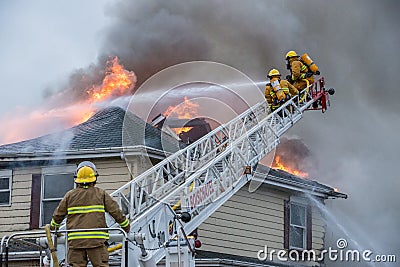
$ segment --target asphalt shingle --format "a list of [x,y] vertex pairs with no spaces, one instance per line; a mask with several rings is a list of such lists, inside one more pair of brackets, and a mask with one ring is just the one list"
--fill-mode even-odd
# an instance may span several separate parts
[[[134,114],[119,107],[108,107],[98,112],[85,122],[71,128],[36,138],[11,144],[8,144],[0,146],[0,155],[4,155],[24,153],[47,152],[76,150],[106,148],[121,147],[124,145],[134,146],[143,145],[155,149],[162,150],[164,145],[175,146],[176,140],[172,137],[164,133],[162,135],[160,130],[150,125]],[[143,129],[144,133],[140,134],[139,129]]]

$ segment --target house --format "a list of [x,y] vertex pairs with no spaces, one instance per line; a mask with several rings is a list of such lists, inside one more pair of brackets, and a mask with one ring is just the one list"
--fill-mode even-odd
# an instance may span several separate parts
[[[304,261],[288,263],[277,260],[277,253],[281,250],[298,252],[301,258],[301,250],[315,250],[317,259],[324,247],[325,239],[326,224],[317,206],[314,202],[319,201],[322,205],[327,198],[347,198],[347,195],[338,192],[333,188],[311,180],[304,179],[280,170],[271,169],[259,164],[253,178],[261,183],[260,187],[255,192],[249,192],[249,186],[243,187],[229,200],[199,227],[198,233],[203,243],[196,262],[211,264],[209,266],[246,266],[250,262],[254,266],[266,264],[270,266],[320,266],[323,262],[313,261]],[[279,261],[283,265],[276,265]],[[288,259],[288,253],[284,258]],[[265,250],[269,253],[266,256]],[[292,257],[296,257],[295,252]]]
[[[83,160],[91,160],[96,164],[99,173],[98,186],[111,193],[179,148],[181,144],[173,137],[148,124],[133,114],[117,107],[110,107],[97,113],[86,122],[66,130],[26,141],[0,146],[0,236],[8,235],[15,232],[39,229],[50,222],[52,213],[64,194],[74,186],[72,177],[78,163]],[[347,197],[331,188],[313,181],[301,179],[287,173],[259,166],[255,173],[255,179],[259,179],[260,187],[251,194],[246,187],[241,189],[227,202],[199,227],[198,232],[203,245],[198,252],[197,261],[199,265],[210,266],[247,266],[254,264],[277,266],[279,260],[275,254],[264,261],[258,259],[258,252],[268,246],[268,249],[300,251],[306,249],[322,250],[324,246],[325,224],[317,208],[310,203],[309,195],[322,202],[328,198]],[[14,266],[34,266],[36,261],[31,257],[27,257],[24,262],[20,261]],[[285,266],[320,265],[318,261],[305,261],[298,265],[281,265]],[[23,253],[15,255],[14,260],[22,257]],[[130,134],[129,138],[124,138],[124,134]],[[138,129],[144,129],[141,134]]]

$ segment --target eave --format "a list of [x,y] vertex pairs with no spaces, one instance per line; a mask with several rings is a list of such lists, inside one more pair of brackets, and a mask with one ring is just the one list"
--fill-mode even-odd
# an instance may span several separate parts
[[127,156],[148,155],[153,158],[164,159],[166,154],[164,151],[141,145],[140,146],[122,147],[97,148],[91,149],[79,149],[75,150],[55,151],[40,151],[24,153],[16,153],[4,154],[0,155],[0,163],[10,163],[32,161],[48,161],[65,160],[72,159],[93,158],[97,158],[120,157],[123,159]]
[[254,180],[263,184],[269,185],[275,187],[284,188],[293,191],[309,194],[327,199],[328,198],[342,198],[347,199],[347,195],[343,193],[335,191],[335,189],[327,187],[328,188],[319,187],[317,186],[299,182],[285,178],[280,177],[269,174],[262,173],[255,171],[253,179]]

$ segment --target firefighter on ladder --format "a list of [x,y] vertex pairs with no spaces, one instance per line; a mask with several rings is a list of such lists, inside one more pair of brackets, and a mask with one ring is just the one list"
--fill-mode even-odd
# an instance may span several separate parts
[[[122,212],[117,204],[106,191],[95,186],[98,175],[96,167],[91,161],[84,161],[79,164],[75,173],[75,178],[76,188],[68,192],[61,201],[55,210],[50,224],[52,228],[58,228],[65,217],[67,217],[66,225],[68,229],[78,229],[107,228],[105,216],[105,212],[108,212],[115,220],[127,232],[131,231],[129,221]],[[107,247],[105,243],[109,236],[107,231],[94,231],[74,232],[67,233],[69,250],[68,253],[68,262],[69,266],[88,266],[88,257],[94,267],[101,267],[108,266],[108,254]]]
[[267,83],[265,90],[265,97],[268,103],[271,110],[274,110],[280,107],[280,105],[295,95],[299,93],[297,89],[291,84],[286,80],[280,78],[281,76],[277,69],[271,69],[268,74],[267,78],[269,78],[269,83]]
[[[295,51],[291,50],[286,55],[287,65],[287,69],[289,69],[292,74],[287,76],[288,80],[300,91],[304,89],[309,85],[314,84],[314,74],[318,75],[320,74],[317,67],[315,74],[310,69]],[[306,53],[302,56],[308,56]],[[313,63],[314,67],[317,66]]]

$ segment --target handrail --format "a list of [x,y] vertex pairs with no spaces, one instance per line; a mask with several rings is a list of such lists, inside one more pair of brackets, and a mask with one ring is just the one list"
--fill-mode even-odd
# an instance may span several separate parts
[[[268,126],[277,137],[281,135],[296,122],[301,118],[301,113],[310,107],[315,100],[313,94],[314,85],[310,85],[297,95],[293,97],[276,110],[268,115],[268,106],[265,101],[260,102],[247,110],[227,123],[220,126],[187,147],[178,151],[124,185],[110,195],[118,197],[120,205],[127,203],[128,213],[130,220],[137,216],[143,211],[173,192],[175,187],[182,185],[182,181],[197,171],[199,167],[204,166],[209,162],[217,157],[221,152],[219,148],[226,147],[256,125],[252,120],[260,123],[264,114],[269,120],[267,120]],[[300,100],[300,95],[310,100],[306,102]],[[130,192],[128,195],[126,191]]]
[[[52,234],[57,234],[61,233],[66,234],[72,232],[77,232],[98,231],[119,231],[122,235],[123,238],[122,241],[124,243],[125,251],[125,266],[128,266],[128,235],[122,228],[114,227],[109,227],[107,228],[101,228],[79,229],[61,229],[51,231]],[[1,258],[3,254],[3,247],[5,247],[5,266],[8,267],[8,257],[10,244],[9,244],[11,240],[19,236],[37,236],[46,235],[46,231],[42,231],[28,232],[29,231],[24,232],[20,232],[14,233],[9,236],[3,236],[1,243]],[[47,248],[37,243],[36,246],[44,250]],[[67,265],[67,252],[68,250],[66,246],[65,251],[65,259]],[[16,241],[20,241],[17,238]],[[67,238],[64,239],[67,241]],[[41,266],[41,261],[40,264]]]

